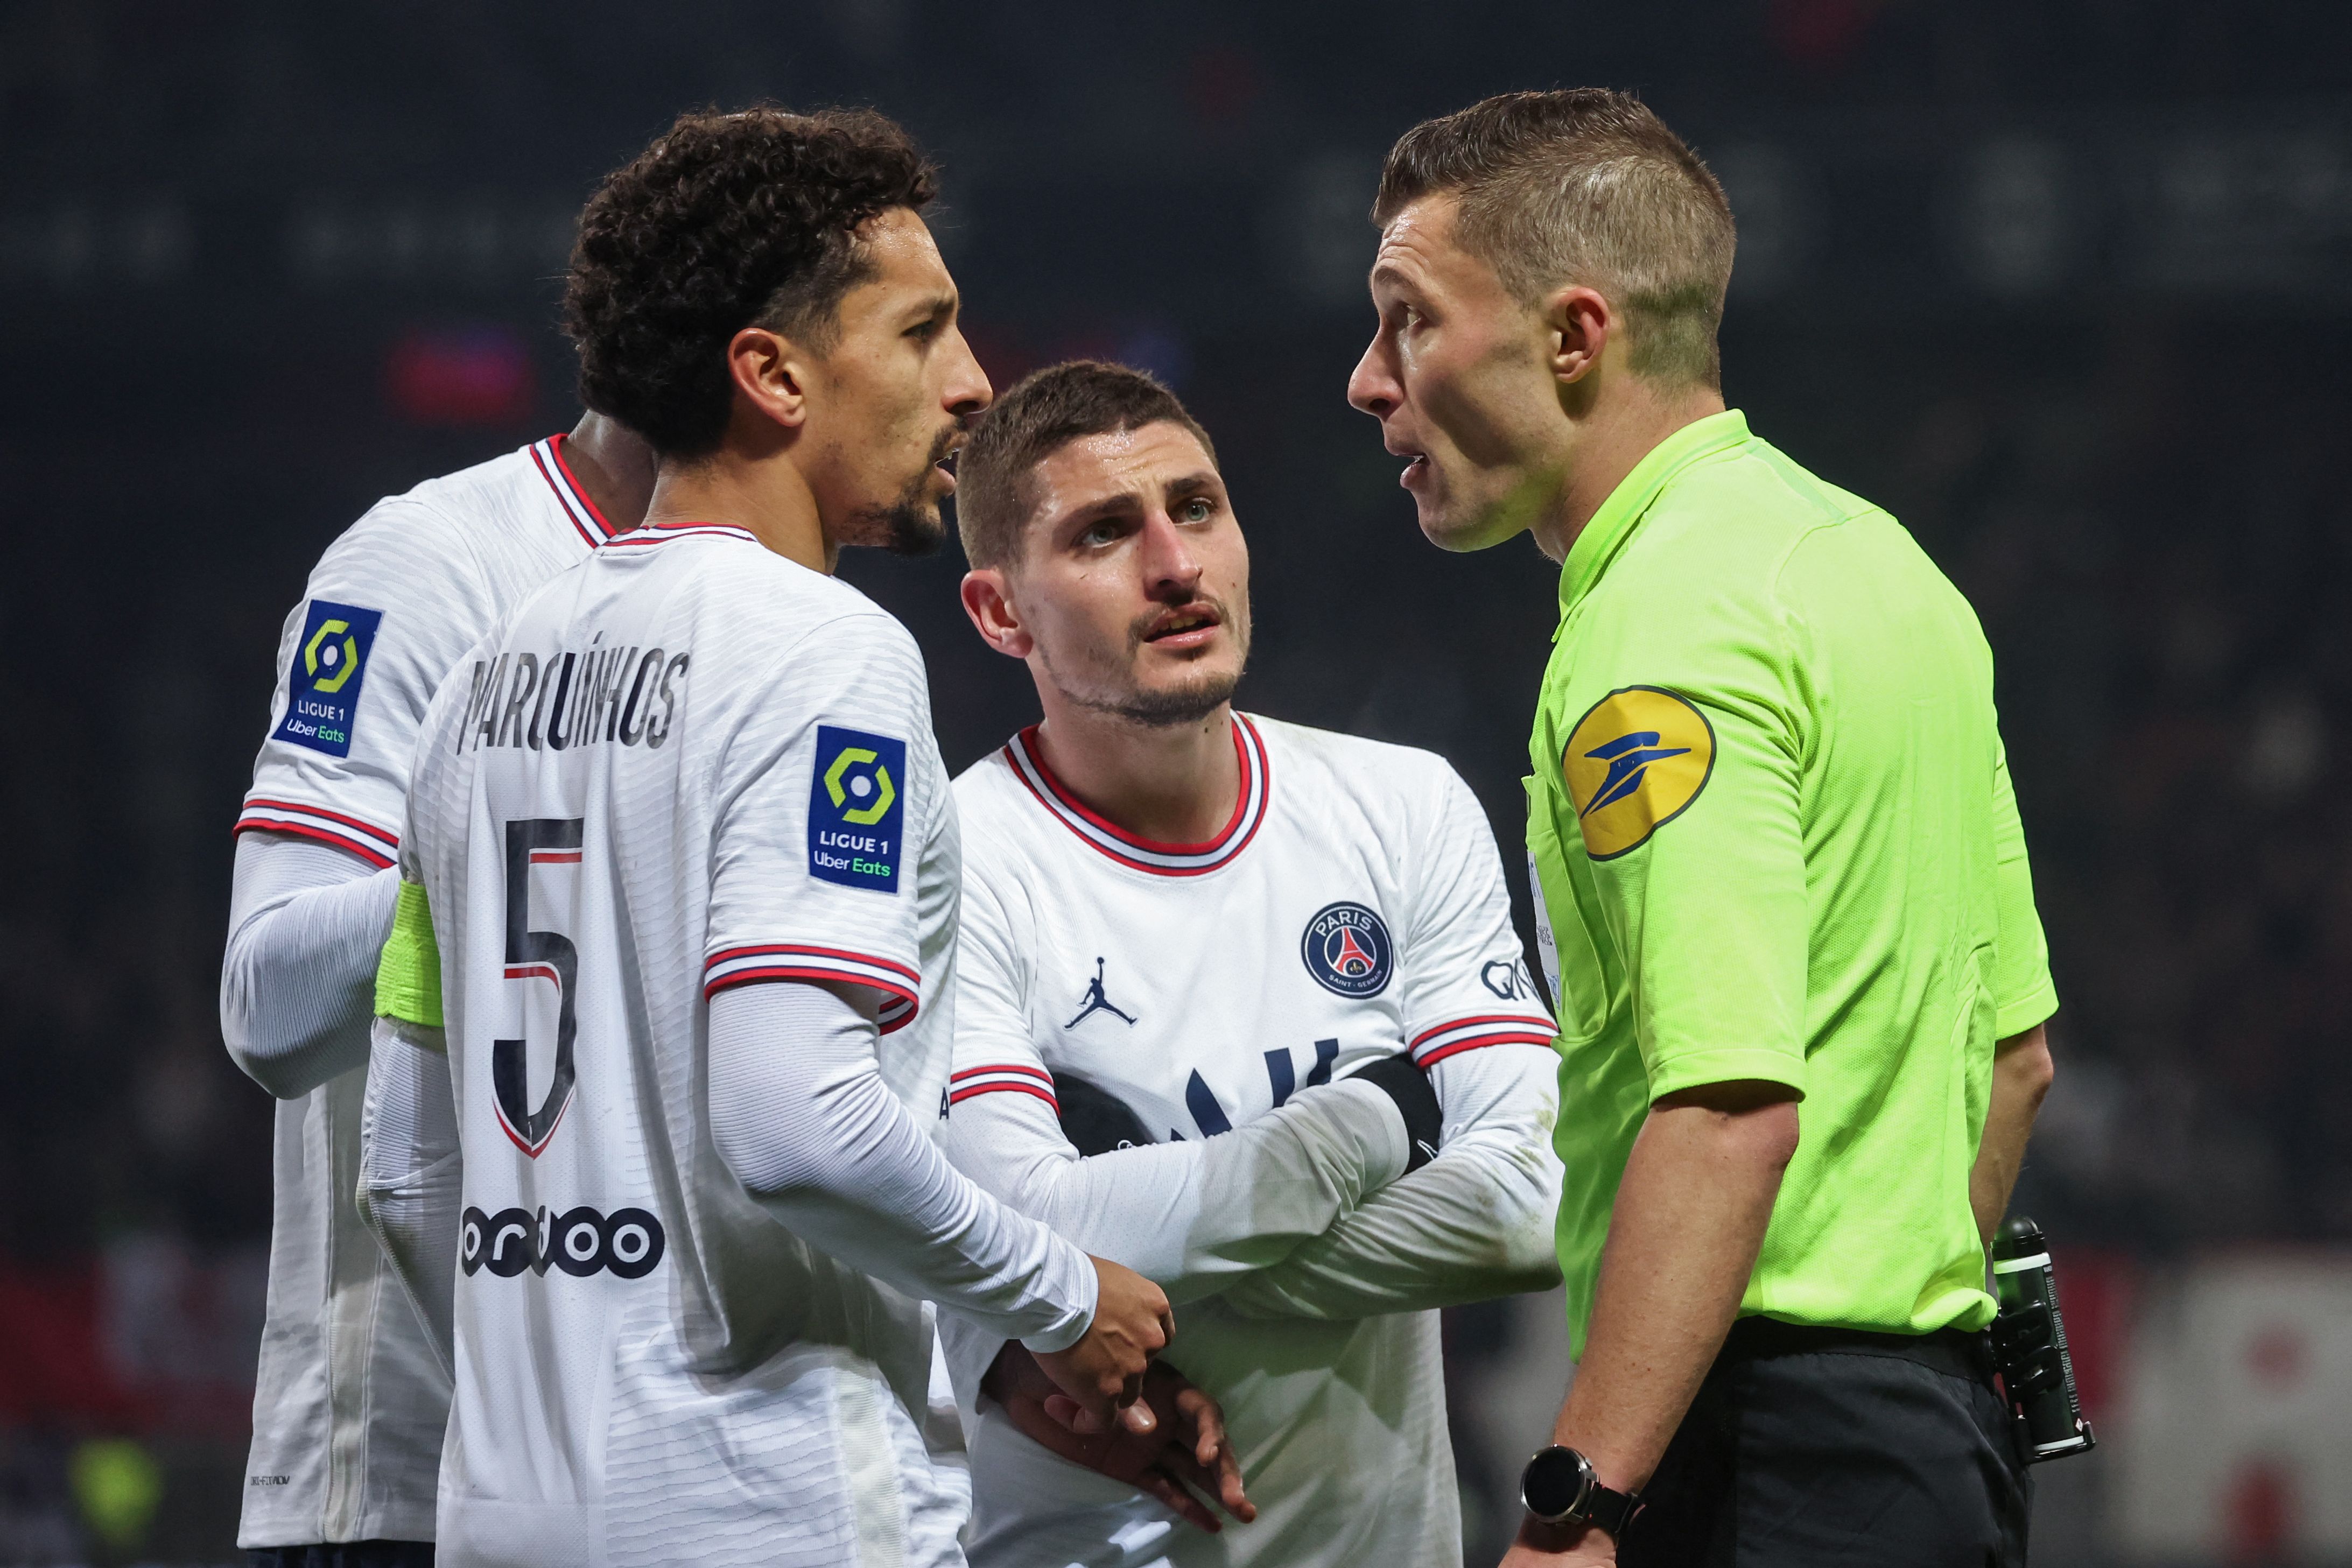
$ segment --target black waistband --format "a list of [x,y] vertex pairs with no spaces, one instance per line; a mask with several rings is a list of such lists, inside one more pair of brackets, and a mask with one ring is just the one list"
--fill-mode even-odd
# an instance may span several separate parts
[[1799,1354],[1858,1354],[1906,1359],[1948,1375],[1974,1381],[1990,1381],[1994,1368],[1986,1335],[1948,1329],[1916,1335],[1795,1324],[1753,1315],[1737,1322],[1726,1341],[1722,1359],[1758,1359]]

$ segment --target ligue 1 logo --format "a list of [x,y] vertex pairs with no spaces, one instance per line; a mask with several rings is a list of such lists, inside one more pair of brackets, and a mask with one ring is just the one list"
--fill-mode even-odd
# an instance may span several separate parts
[[1378,995],[1387,985],[1393,970],[1393,947],[1385,925],[1376,912],[1359,903],[1343,901],[1328,904],[1309,921],[1303,935],[1301,955],[1307,970],[1323,988],[1344,998],[1361,998]]

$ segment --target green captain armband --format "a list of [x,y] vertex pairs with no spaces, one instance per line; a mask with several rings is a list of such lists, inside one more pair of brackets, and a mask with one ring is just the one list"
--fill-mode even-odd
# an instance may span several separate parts
[[444,1026],[439,957],[425,887],[404,880],[400,883],[394,926],[381,955],[375,987],[374,1011],[378,1015],[436,1029]]

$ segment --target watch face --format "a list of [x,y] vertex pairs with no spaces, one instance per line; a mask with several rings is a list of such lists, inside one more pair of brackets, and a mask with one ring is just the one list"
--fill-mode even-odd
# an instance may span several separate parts
[[1579,1513],[1589,1500],[1594,1475],[1591,1462],[1574,1449],[1555,1446],[1542,1450],[1531,1459],[1522,1475],[1522,1500],[1530,1513],[1548,1522],[1558,1522]]

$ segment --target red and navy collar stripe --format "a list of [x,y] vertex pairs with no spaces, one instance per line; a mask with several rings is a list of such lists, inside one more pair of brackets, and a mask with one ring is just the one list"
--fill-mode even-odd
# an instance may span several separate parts
[[525,449],[569,520],[591,549],[614,538],[618,533],[572,473],[562,451],[566,434],[559,434],[533,444]]
[[1027,727],[1007,743],[1003,754],[1009,768],[1039,803],[1097,852],[1129,868],[1167,876],[1195,876],[1216,871],[1237,858],[1252,841],[1266,818],[1271,790],[1270,768],[1263,738],[1245,716],[1235,711],[1230,727],[1240,767],[1241,788],[1233,816],[1214,838],[1201,843],[1173,844],[1147,840],[1125,831],[1084,805],[1045,766],[1036,743],[1036,726]]
[[706,999],[721,990],[741,984],[772,981],[844,983],[868,988],[881,994],[879,1032],[888,1034],[914,1020],[919,1006],[919,974],[916,969],[893,960],[845,949],[802,944],[767,944],[732,947],[709,955],[705,964],[704,993]]
[[1552,1045],[1557,1031],[1550,1019],[1540,1014],[1486,1014],[1458,1019],[1421,1031],[1410,1040],[1409,1050],[1415,1065],[1425,1071],[1449,1057],[1475,1049],[1501,1044]]
[[689,521],[677,521],[645,525],[632,531],[614,537],[609,542],[611,548],[635,547],[656,545],[688,537],[722,537],[757,544],[758,538],[748,530],[737,526]]
[[232,836],[252,831],[280,832],[310,839],[354,853],[380,870],[396,862],[399,836],[357,817],[316,806],[260,797],[249,797],[245,802]]

